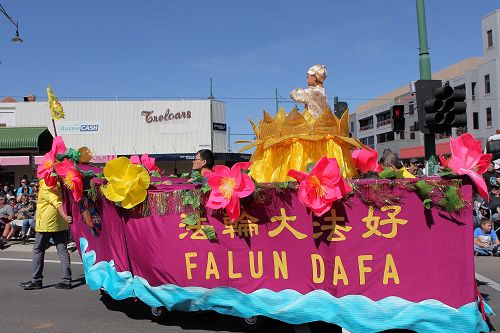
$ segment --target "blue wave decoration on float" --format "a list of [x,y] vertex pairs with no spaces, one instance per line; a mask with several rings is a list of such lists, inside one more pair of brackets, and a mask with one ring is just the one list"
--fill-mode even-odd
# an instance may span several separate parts
[[[324,290],[315,290],[304,295],[290,289],[277,292],[266,289],[260,289],[248,294],[233,288],[221,287],[210,289],[199,287],[181,287],[170,284],[154,287],[150,286],[148,281],[138,276],[134,276],[129,272],[117,272],[112,261],[95,263],[95,253],[86,251],[88,245],[85,239],[81,239],[82,256],[87,280],[91,289],[105,288],[112,297],[118,299],[124,295],[132,295],[152,307],[165,306],[168,310],[191,311],[200,311],[211,310],[227,315],[231,315],[245,318],[259,315],[279,320],[291,324],[299,324],[318,321],[336,324],[352,332],[377,332],[394,328],[413,330],[420,333],[450,331],[463,332],[485,332],[490,331],[475,302],[464,305],[458,309],[448,306],[436,300],[431,299],[416,303],[394,296],[375,301],[361,295],[349,295],[338,299]],[[116,283],[117,289],[108,289],[109,283]],[[103,282],[107,285],[98,285]]]
[[133,289],[133,278],[131,272],[126,271],[122,272],[117,272],[113,259],[109,262],[103,261],[96,263],[96,255],[95,251],[88,251],[88,241],[82,237],[80,239],[80,246],[86,282],[91,290],[97,290],[103,287],[109,295],[115,299],[120,300],[136,296]]

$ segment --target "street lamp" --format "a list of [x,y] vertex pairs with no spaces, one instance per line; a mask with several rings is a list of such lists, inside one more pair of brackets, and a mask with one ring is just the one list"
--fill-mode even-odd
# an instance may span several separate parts
[[15,43],[19,43],[23,42],[22,38],[20,38],[18,30],[18,22],[15,22],[9,14],[8,16],[8,14],[2,5],[1,3],[0,6],[0,11],[16,28],[16,32],[15,36],[10,40]]

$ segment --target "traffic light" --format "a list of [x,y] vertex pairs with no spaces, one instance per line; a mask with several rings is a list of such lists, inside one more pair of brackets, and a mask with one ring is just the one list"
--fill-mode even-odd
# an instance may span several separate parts
[[346,102],[341,102],[335,101],[334,108],[334,114],[340,119],[342,116],[344,112],[348,110],[348,103]]
[[453,127],[461,127],[466,126],[467,122],[465,95],[464,89],[455,89],[446,82],[443,86],[441,80],[420,80],[415,83],[417,98],[417,103],[419,127],[421,131],[427,134],[434,133],[441,133],[449,131]]
[[405,124],[404,109],[404,105],[393,105],[392,108],[392,123],[391,121],[392,126],[392,130],[395,132],[400,132],[405,131]]

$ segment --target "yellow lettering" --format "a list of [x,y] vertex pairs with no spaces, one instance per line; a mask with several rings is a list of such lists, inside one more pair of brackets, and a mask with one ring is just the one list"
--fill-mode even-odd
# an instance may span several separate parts
[[349,283],[347,275],[341,259],[340,256],[335,256],[334,266],[333,279],[333,285],[336,286],[338,285],[338,281],[341,280],[346,287]]
[[262,251],[258,251],[257,254],[257,266],[258,270],[256,273],[255,268],[255,262],[254,253],[253,251],[249,251],[249,255],[250,271],[252,278],[257,279],[262,277],[263,273],[263,258]]
[[214,275],[216,279],[220,279],[220,274],[219,274],[217,266],[213,253],[209,251],[207,257],[206,275],[206,279],[209,280],[211,275]]
[[[324,281],[325,273],[325,268],[323,258],[318,254],[311,254],[311,259],[313,275],[313,282],[316,283],[321,283]],[[318,266],[319,264],[319,268],[318,270]]]
[[358,256],[358,264],[360,281],[360,285],[365,285],[366,281],[365,277],[365,273],[371,272],[373,268],[369,267],[365,267],[364,262],[364,261],[369,260],[373,260],[373,256],[371,255],[360,255],[362,256]]
[[388,284],[388,280],[391,278],[393,279],[395,284],[399,284],[401,282],[400,281],[396,267],[393,257],[391,254],[387,254],[386,257],[386,261],[384,271],[383,282],[384,286]]
[[287,262],[286,257],[286,253],[285,251],[281,251],[281,258],[280,256],[278,252],[279,251],[273,251],[274,269],[274,275],[275,279],[279,279],[280,271],[283,278],[284,279],[288,279]]
[[228,270],[229,278],[237,279],[242,277],[242,273],[235,273],[234,270],[234,266],[233,253],[232,251],[228,251]]
[[187,252],[189,253],[185,253],[185,257],[186,269],[187,277],[189,280],[192,279],[192,274],[191,270],[197,267],[198,266],[194,263],[191,263],[190,259],[198,256],[196,252]]

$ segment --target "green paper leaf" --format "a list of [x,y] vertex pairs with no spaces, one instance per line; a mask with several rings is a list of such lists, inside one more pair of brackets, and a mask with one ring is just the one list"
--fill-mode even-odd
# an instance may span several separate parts
[[151,173],[151,176],[157,178],[161,177],[161,175],[157,170],[153,170]]
[[181,222],[187,225],[191,225],[189,226],[196,225],[198,222],[199,224],[199,218],[198,214],[189,214],[188,216],[187,214],[185,218],[181,220]]
[[312,163],[308,163],[306,166],[306,171],[309,173],[311,173],[312,170],[316,164],[316,162],[311,162]]
[[186,206],[189,205],[193,207],[194,209],[198,209],[200,206],[200,197],[199,192],[195,191],[191,191],[186,190],[182,191],[181,190],[182,205]]
[[209,185],[207,184],[209,183],[205,183],[201,189],[202,192],[205,193],[209,192],[211,189]]
[[388,167],[379,173],[379,178],[384,179],[390,179],[403,178],[403,171],[401,170],[394,171],[392,168]]
[[180,177],[181,178],[190,178],[191,174],[189,173],[182,173]]
[[202,225],[202,230],[206,236],[209,240],[213,240],[217,239],[216,233],[214,228],[213,226],[205,225],[203,227]]
[[444,197],[437,204],[444,208],[447,212],[453,212],[463,208],[464,204],[460,199],[458,195],[458,191],[459,189],[455,186],[449,186],[443,193]]
[[423,204],[426,209],[431,209],[432,201],[432,200],[428,198],[423,200]]
[[419,181],[415,183],[415,185],[417,189],[420,194],[426,197],[431,193],[434,188],[433,186],[423,180],[419,180]]
[[94,175],[94,171],[92,170],[87,171],[83,171],[79,170],[81,173],[83,177],[92,177],[96,176]]

